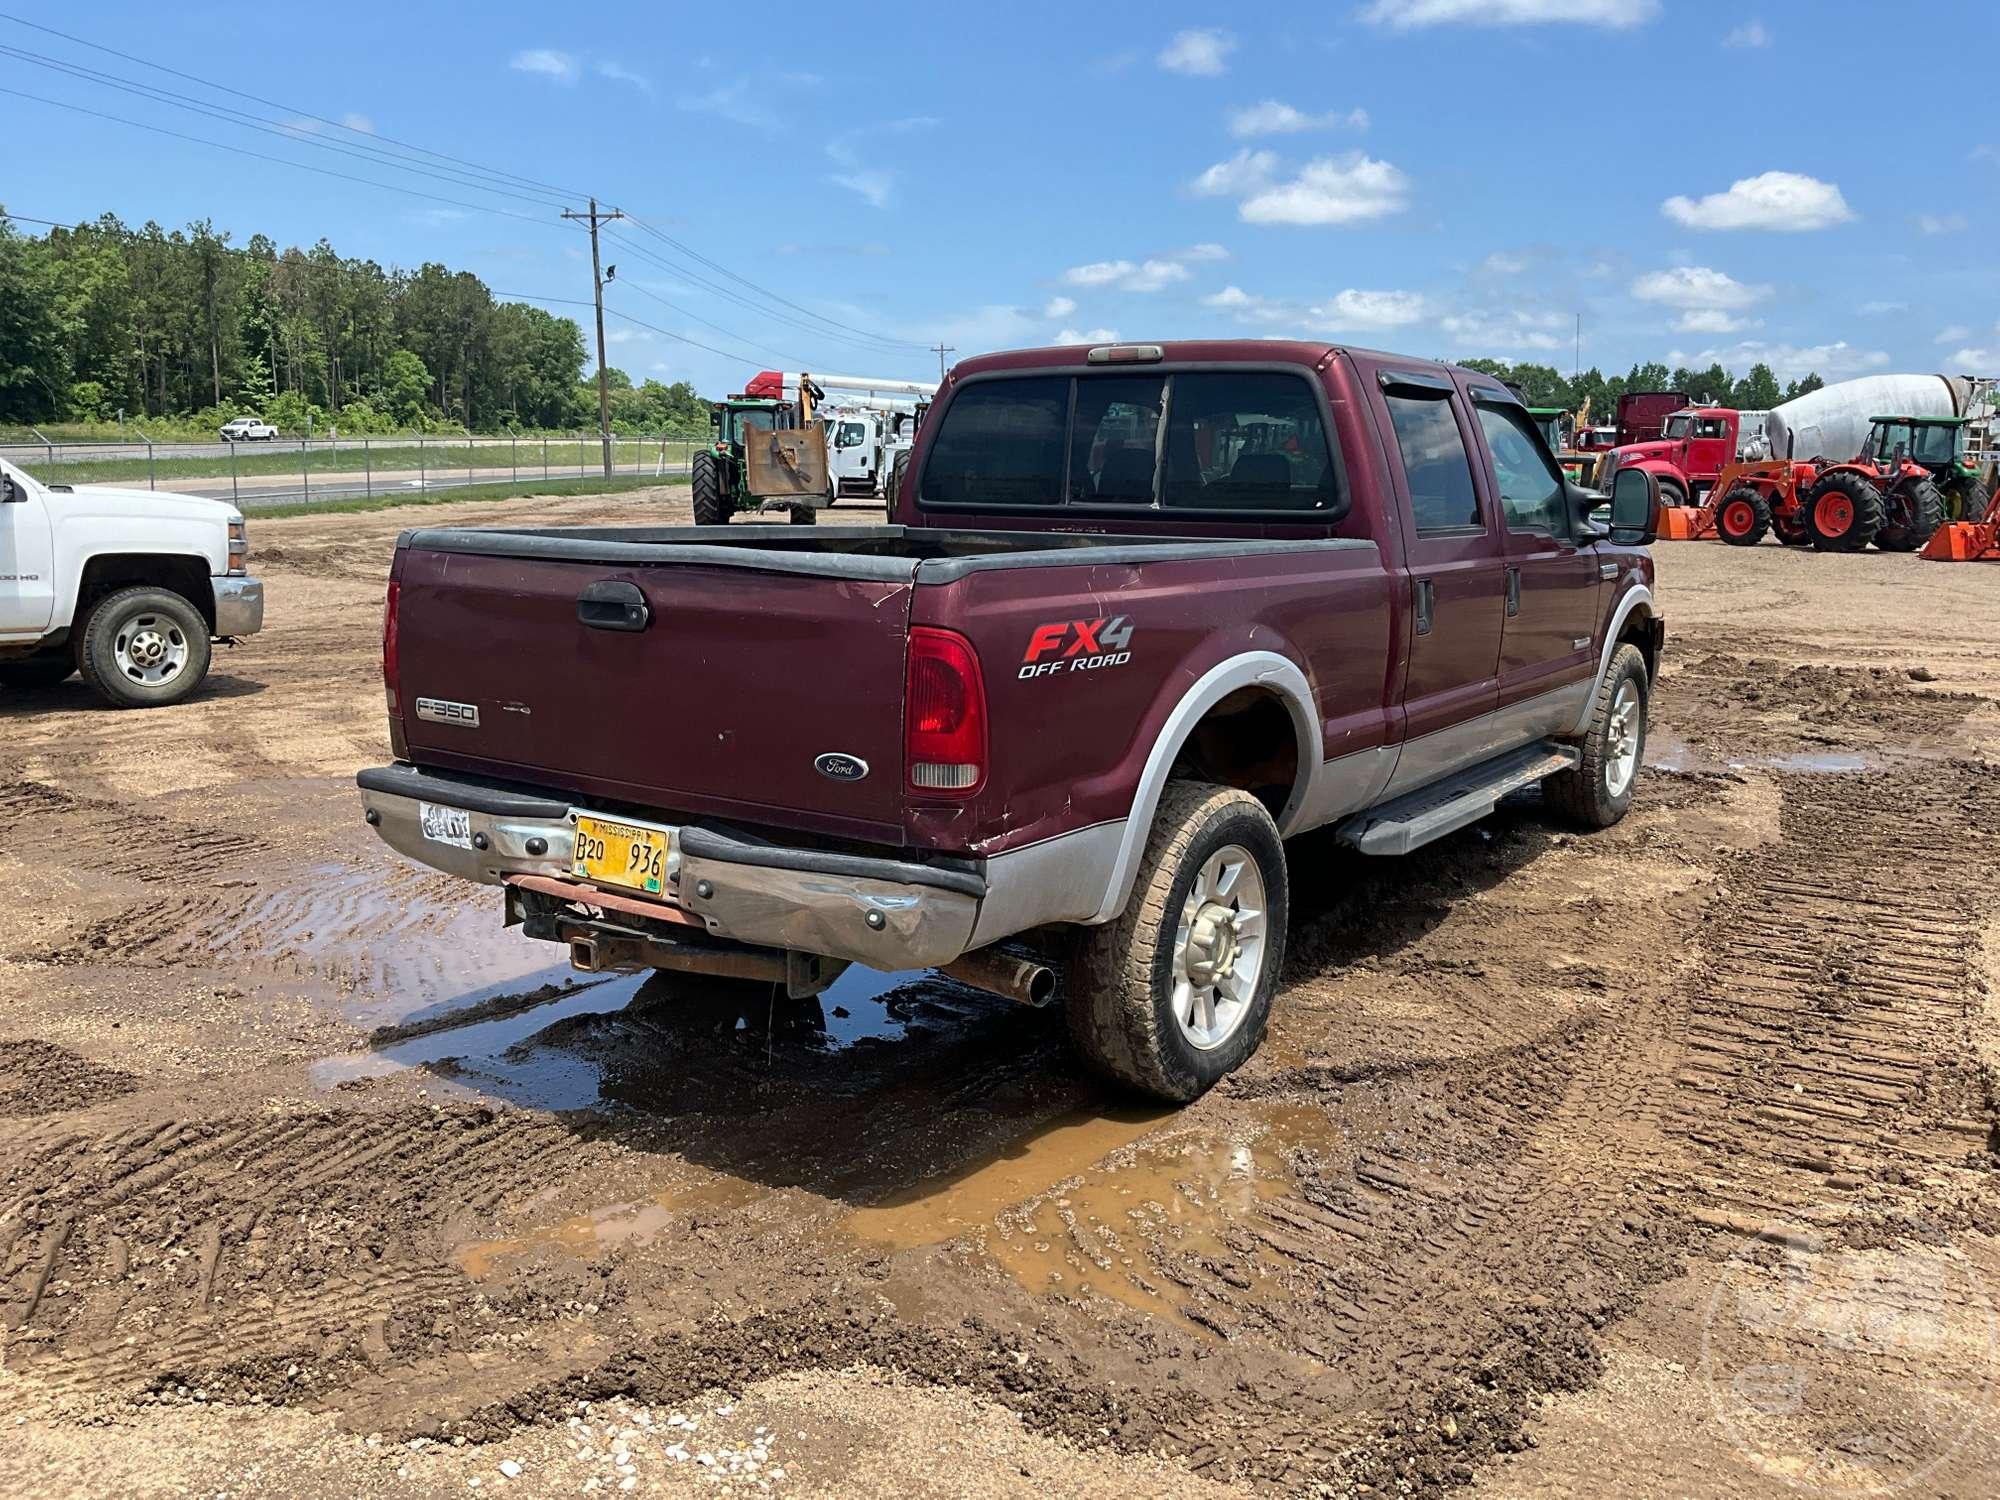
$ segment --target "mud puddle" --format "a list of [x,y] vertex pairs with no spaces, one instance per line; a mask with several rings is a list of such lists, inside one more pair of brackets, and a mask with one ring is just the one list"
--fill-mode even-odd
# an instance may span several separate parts
[[1677,774],[1708,774],[1754,770],[1815,773],[1846,773],[1882,770],[1892,758],[1922,757],[1925,753],[1912,748],[1891,751],[1882,749],[1803,751],[1750,756],[1714,756],[1674,735],[1648,729],[1644,764],[1650,769]]
[[656,1193],[647,1198],[599,1207],[519,1235],[464,1245],[454,1255],[455,1262],[474,1280],[483,1280],[510,1263],[539,1251],[558,1251],[590,1260],[620,1247],[640,1245],[669,1230],[683,1227],[689,1214],[705,1209],[724,1210],[744,1207],[764,1195],[760,1186],[739,1179],[718,1175],[704,1181]]
[[642,972],[584,978],[564,964],[556,964],[407,1013],[407,1019],[378,1027],[365,1050],[321,1059],[308,1069],[312,1086],[322,1091],[417,1069],[522,1106],[559,1111],[606,1107],[631,1101],[606,1089],[610,1075],[624,1075],[626,1060],[574,1042],[599,1040],[595,1032],[582,1033],[594,1018],[615,1016],[643,1000],[649,1017],[717,1040],[785,1037],[787,1044],[835,1052],[869,1043],[896,1043],[908,1030],[907,1012],[889,997],[923,975],[852,968],[820,997],[799,1003],[774,994],[771,986]]

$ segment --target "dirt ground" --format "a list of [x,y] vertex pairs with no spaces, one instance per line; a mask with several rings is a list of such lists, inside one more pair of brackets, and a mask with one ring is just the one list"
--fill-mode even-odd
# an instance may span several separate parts
[[1991,1493],[2000,1467],[2000,929],[2000,569],[1687,543],[1658,549],[1671,641],[1637,806],[1616,829],[1580,837],[1522,795],[1486,823],[1400,861],[1371,862],[1315,837],[1295,845],[1292,951],[1268,1042],[1251,1065],[1188,1110],[1169,1114],[1106,1095],[1068,1056],[1058,1020],[920,975],[849,974],[820,1003],[775,1007],[762,987],[572,975],[554,950],[501,930],[496,899],[399,862],[361,824],[351,773],[388,759],[377,668],[381,580],[403,524],[686,519],[684,491],[253,522],[253,562],[270,586],[268,631],[224,656],[199,700],[147,714],[101,710],[80,684],[1,703],[0,978],[0,1494],[542,1495],[730,1489],[805,1495],[1429,1494],[1465,1484],[1492,1497]]

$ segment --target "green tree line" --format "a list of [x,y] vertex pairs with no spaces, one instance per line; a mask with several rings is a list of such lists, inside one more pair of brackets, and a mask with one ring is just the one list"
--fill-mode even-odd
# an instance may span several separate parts
[[[358,433],[432,427],[486,432],[595,429],[595,385],[581,379],[586,350],[577,323],[527,303],[498,301],[478,276],[431,262],[410,271],[339,255],[328,241],[283,250],[261,233],[240,246],[206,219],[169,232],[153,222],[131,229],[113,215],[37,237],[18,233],[0,209],[0,424],[105,422],[118,416],[218,423],[236,415],[261,415],[289,431],[312,426]],[[708,426],[707,404],[687,382],[634,384],[613,371],[612,425],[624,432],[696,432]]]
[[1579,411],[1588,398],[1591,423],[1608,423],[1615,418],[1618,397],[1625,392],[1681,391],[1697,402],[1745,410],[1766,410],[1825,385],[1815,372],[1780,386],[1770,366],[1758,362],[1739,380],[1717,362],[1702,371],[1655,362],[1635,364],[1626,375],[1606,377],[1596,366],[1570,378],[1548,365],[1475,358],[1462,361],[1466,367],[1481,370],[1517,387],[1526,405]]

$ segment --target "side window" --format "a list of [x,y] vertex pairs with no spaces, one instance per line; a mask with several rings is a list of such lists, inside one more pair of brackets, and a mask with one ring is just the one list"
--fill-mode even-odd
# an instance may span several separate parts
[[1214,509],[1323,509],[1332,507],[1336,497],[1331,451],[1317,399],[1306,379],[1288,374],[1246,371],[1179,374],[1173,378],[1168,420],[1164,501],[1167,506]]
[[1725,436],[1725,425],[1721,418],[1705,418],[1695,421],[1693,435],[1700,439],[1718,439]]
[[992,380],[969,384],[954,396],[923,466],[920,499],[926,503],[953,505],[1055,505],[1060,504],[1070,383],[1067,377]]
[[1470,462],[1448,393],[1416,393],[1399,388],[1384,393],[1405,471],[1417,528],[1419,534],[1483,528]]
[[1077,504],[1149,504],[1153,503],[1158,431],[1163,401],[1164,380],[1158,376],[1145,378],[1103,377],[1078,380],[1069,464],[1068,499]]
[[1524,418],[1512,408],[1475,401],[1475,407],[1497,478],[1505,523],[1510,531],[1541,531],[1557,537],[1567,535],[1563,481],[1529,431]]

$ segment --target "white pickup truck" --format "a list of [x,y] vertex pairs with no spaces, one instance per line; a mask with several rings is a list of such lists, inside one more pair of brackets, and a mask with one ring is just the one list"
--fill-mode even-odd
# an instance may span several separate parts
[[191,496],[96,486],[45,484],[0,460],[0,693],[54,686],[78,671],[105,700],[117,707],[159,706],[180,701],[197,688],[208,673],[213,640],[232,641],[262,628],[263,583],[247,575],[247,538],[243,515],[229,503]]

